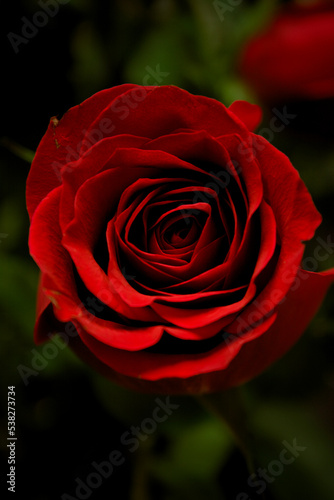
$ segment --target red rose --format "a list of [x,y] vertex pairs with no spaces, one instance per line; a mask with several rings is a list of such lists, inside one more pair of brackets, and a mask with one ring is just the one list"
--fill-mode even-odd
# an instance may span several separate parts
[[282,8],[266,29],[254,37],[246,44],[240,60],[239,69],[241,74],[262,100],[269,101],[302,98],[312,99],[329,98],[334,97],[334,66],[333,62],[334,42],[334,10],[332,5],[320,3],[312,6],[294,6]]
[[29,244],[31,253],[41,270],[35,339],[37,343],[47,340],[51,332],[59,331],[82,356],[103,368],[113,379],[135,388],[157,392],[192,393],[219,390],[242,383],[258,374],[294,344],[314,314],[334,276],[334,272],[312,273],[300,269],[305,241],[311,239],[321,219],[304,184],[286,156],[251,131],[259,122],[262,114],[257,106],[239,101],[227,108],[218,102],[171,86],[149,87],[123,85],[100,92],[68,111],[59,122],[54,118],[38,148],[27,182],[27,201],[31,222]]

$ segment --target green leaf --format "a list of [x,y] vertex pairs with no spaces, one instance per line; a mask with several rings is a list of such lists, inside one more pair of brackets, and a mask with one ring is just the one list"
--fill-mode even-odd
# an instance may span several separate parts
[[35,153],[29,149],[25,147],[6,137],[2,137],[0,141],[0,144],[10,151],[19,158],[29,163],[31,163],[33,160]]

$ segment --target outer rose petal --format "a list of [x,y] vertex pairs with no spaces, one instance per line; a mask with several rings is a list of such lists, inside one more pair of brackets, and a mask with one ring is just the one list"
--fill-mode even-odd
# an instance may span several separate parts
[[[226,134],[236,133],[247,136],[248,131],[243,122],[233,113],[221,103],[213,99],[201,96],[195,96],[182,89],[172,86],[163,86],[159,87],[138,87],[117,98],[101,112],[87,130],[86,135],[89,135],[90,131],[98,129],[100,121],[109,117],[115,128],[109,135],[116,135],[125,133],[137,135],[140,130],[140,135],[153,139],[173,132],[179,129],[196,130],[205,130],[214,137]],[[136,99],[136,93],[139,88],[142,95],[142,100]],[[148,120],[147,113],[148,108],[150,113]],[[126,104],[128,100],[132,105]]]
[[[303,270],[299,270],[296,280],[285,300],[278,306],[276,319],[266,332],[243,345],[224,370],[203,373],[187,378],[182,378],[179,373],[167,378],[161,378],[157,376],[150,380],[146,377],[134,378],[126,374],[126,365],[122,373],[116,372],[112,369],[112,364],[108,366],[107,352],[104,350],[103,363],[94,355],[94,350],[88,349],[79,338],[70,341],[70,345],[77,353],[81,357],[106,376],[132,389],[139,390],[144,392],[172,394],[194,394],[218,391],[224,390],[243,383],[258,375],[271,364],[282,356],[299,338],[319,307],[329,286],[334,282],[334,270],[321,273],[313,273]],[[228,346],[233,350],[233,342]],[[131,364],[132,357],[128,357]]]
[[[224,381],[223,388],[241,384],[258,375],[291,348],[300,337],[319,308],[329,287],[334,281],[334,270],[319,273],[315,273],[299,269],[296,279],[285,299],[277,308],[277,319],[265,334],[242,347],[237,357],[233,360],[224,374]],[[217,381],[216,391],[220,387]],[[215,384],[214,379],[211,384]]]
[[[145,348],[156,342],[162,334],[162,327],[158,326],[146,328],[146,332],[139,330],[134,332],[134,328],[127,328],[109,321],[110,330],[106,333],[106,323],[93,316],[96,323],[96,329],[92,328],[91,314],[83,315],[84,306],[79,299],[75,286],[72,269],[72,263],[67,252],[61,244],[61,233],[57,219],[58,213],[61,188],[57,188],[44,199],[38,207],[32,220],[30,235],[30,249],[44,274],[39,290],[38,305],[38,316],[35,331],[35,338],[38,343],[45,340],[51,329],[57,327],[61,331],[63,327],[59,321],[69,321],[76,317],[87,330],[97,337],[118,346],[124,347],[128,339],[128,346],[132,349]],[[114,299],[114,308],[122,305],[110,293],[110,300]],[[54,315],[51,311],[50,297],[54,304],[55,310]],[[44,238],[39,239],[42,233]],[[144,314],[143,309],[139,313]],[[49,320],[50,326],[46,325]]]
[[68,253],[61,244],[61,233],[58,220],[59,214],[59,207],[61,191],[61,187],[58,187],[46,196],[40,204],[35,212],[30,226],[29,243],[30,252],[42,272],[52,279],[57,294],[62,293],[68,297],[72,297],[77,295],[75,283],[73,277],[73,269],[72,262]]
[[[264,197],[270,204],[275,216],[278,234],[281,240],[281,250],[273,277],[257,299],[256,305],[251,304],[243,311],[241,318],[248,323],[248,319],[257,311],[257,302],[266,300],[268,313],[283,299],[293,282],[304,251],[304,241],[310,240],[322,219],[315,207],[311,197],[297,170],[293,167],[288,158],[261,137],[252,134],[254,142],[251,155],[255,153],[261,170],[264,188]],[[234,325],[229,328],[229,332],[235,332]]]
[[41,274],[39,283],[38,288],[37,296],[36,319],[34,330],[34,340],[36,344],[39,344],[45,342],[48,336],[52,334],[56,331],[62,331],[64,327],[62,323],[57,320],[54,315],[53,310],[52,304],[50,300],[45,294],[44,290],[46,277],[45,275]]
[[162,354],[139,351],[131,353],[131,359],[126,351],[107,346],[98,341],[79,328],[78,333],[83,341],[99,359],[121,373],[137,378],[153,381],[158,381],[165,378],[176,377],[180,379],[191,377],[198,374],[204,375],[211,372],[220,371],[227,368],[232,359],[236,356],[243,344],[249,342],[255,338],[262,335],[275,320],[276,314],[274,314],[255,327],[245,336],[237,338],[231,343],[225,342],[223,336],[220,345],[206,353],[198,354]]
[[263,113],[260,107],[256,105],[248,103],[247,101],[240,101],[242,100],[233,102],[229,107],[229,110],[233,112],[241,121],[243,121],[246,126],[249,130],[253,132],[258,126],[261,122]]
[[[84,133],[96,116],[97,110],[102,109],[110,103],[119,95],[137,86],[130,84],[126,84],[113,88],[104,90],[95,94],[80,104],[67,111],[60,121],[55,118],[51,119],[48,129],[37,149],[35,157],[32,163],[27,182],[26,196],[28,212],[31,218],[35,209],[42,199],[52,190],[61,184],[59,172],[60,166],[77,159],[81,142],[84,137]],[[104,130],[108,129],[107,122],[100,122],[98,130],[103,134]]]

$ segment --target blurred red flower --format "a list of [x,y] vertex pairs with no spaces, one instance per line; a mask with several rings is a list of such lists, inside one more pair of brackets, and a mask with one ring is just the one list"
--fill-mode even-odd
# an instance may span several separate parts
[[334,8],[332,3],[322,2],[315,5],[293,6],[282,7],[264,30],[250,39],[243,49],[238,65],[238,70],[245,80],[255,92],[262,101],[275,102],[292,99],[316,99],[334,97]]

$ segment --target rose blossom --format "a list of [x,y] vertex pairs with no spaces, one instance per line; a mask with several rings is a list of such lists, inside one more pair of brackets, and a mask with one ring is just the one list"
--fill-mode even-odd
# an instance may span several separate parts
[[270,102],[283,101],[289,99],[313,99],[330,98],[334,96],[334,66],[333,62],[334,40],[334,7],[328,3],[319,2],[314,5],[296,6],[288,6],[281,8],[269,24],[263,30],[248,41],[243,49],[238,66],[240,73],[261,99]]
[[127,84],[99,92],[65,114],[59,121],[53,118],[37,150],[27,182],[27,203],[31,221],[29,243],[31,254],[41,270],[35,337],[37,344],[46,341],[50,332],[65,332],[73,348],[87,361],[118,382],[139,390],[172,393],[196,393],[220,390],[243,383],[261,372],[296,342],[317,310],[334,276],[334,272],[313,273],[300,269],[305,241],[311,239],[321,219],[304,184],[286,156],[261,137],[252,132],[262,118],[260,108],[239,100],[228,108],[213,99],[193,95],[174,86],[148,87]]

